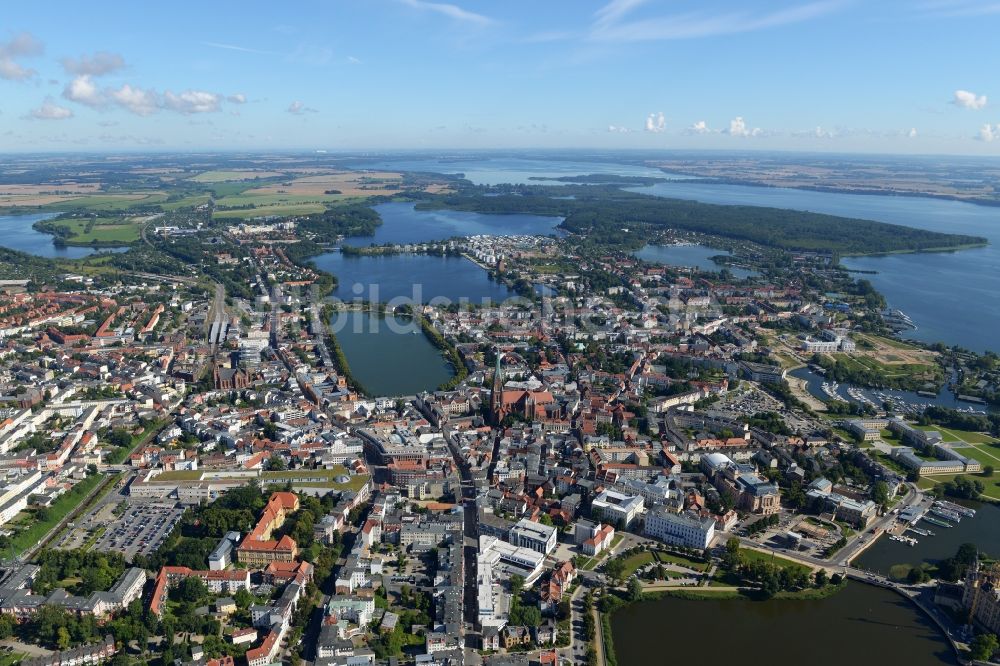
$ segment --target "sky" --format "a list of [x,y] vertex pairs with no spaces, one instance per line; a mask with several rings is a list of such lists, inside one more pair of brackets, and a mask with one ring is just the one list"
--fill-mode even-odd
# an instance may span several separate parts
[[0,22],[0,152],[160,150],[346,150],[554,148],[757,150],[1000,155],[1000,0],[492,0],[353,0],[250,2],[173,0],[169,3],[56,2],[6,2]]

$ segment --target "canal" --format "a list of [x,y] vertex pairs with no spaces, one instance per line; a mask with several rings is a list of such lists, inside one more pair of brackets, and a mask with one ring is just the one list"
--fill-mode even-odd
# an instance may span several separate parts
[[415,321],[410,318],[362,311],[340,311],[332,313],[330,327],[348,360],[353,375],[374,396],[389,396],[410,395],[427,390],[433,390],[454,375],[453,368],[438,349],[431,344]]
[[613,615],[612,626],[615,649],[619,666],[644,666],[652,664],[698,664],[702,666],[773,666],[777,664],[808,664],[812,666],[884,666],[888,664],[926,666],[957,663],[950,646],[934,624],[912,604],[891,590],[850,582],[843,591],[823,600],[770,601],[730,600],[687,600],[671,597],[629,605]]

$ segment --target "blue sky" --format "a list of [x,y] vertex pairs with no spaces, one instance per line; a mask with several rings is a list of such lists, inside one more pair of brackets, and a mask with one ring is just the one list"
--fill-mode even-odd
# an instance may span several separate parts
[[433,2],[429,0],[330,0],[323,2],[235,2],[174,0],[170,3],[53,2],[5,4],[0,29],[0,151],[160,149],[305,149],[506,148],[510,147],[782,150],[1000,155],[1000,0],[776,0],[772,1],[614,0],[522,0]]

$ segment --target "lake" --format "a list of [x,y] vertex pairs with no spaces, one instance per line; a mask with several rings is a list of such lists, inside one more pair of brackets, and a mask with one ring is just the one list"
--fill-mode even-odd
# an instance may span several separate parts
[[634,255],[645,261],[681,267],[696,268],[703,271],[717,272],[727,267],[735,278],[743,279],[756,275],[756,272],[736,267],[730,267],[714,262],[712,257],[721,255],[730,256],[729,252],[701,245],[646,245]]
[[333,295],[340,300],[349,301],[358,298],[373,302],[387,302],[393,299],[404,299],[408,302],[426,303],[433,299],[457,302],[464,300],[479,304],[486,300],[498,302],[515,295],[502,284],[489,279],[487,272],[465,257],[445,257],[422,254],[405,254],[360,256],[331,252],[313,258],[317,267],[338,277],[338,286]]
[[363,386],[375,396],[389,396],[412,395],[422,391],[433,390],[454,376],[453,369],[438,349],[431,344],[418,325],[411,318],[395,316],[382,316],[377,313],[357,311],[340,311],[333,314],[330,321],[330,327],[347,359],[352,373]]
[[619,666],[640,666],[664,664],[698,664],[704,666],[769,666],[788,664],[808,664],[812,666],[884,666],[888,663],[910,666],[936,666],[957,663],[951,648],[936,626],[908,601],[891,591],[850,581],[844,590],[826,599],[809,601],[685,600],[671,597],[631,604],[612,615],[612,628],[616,655]]
[[438,159],[424,157],[410,158],[394,158],[355,165],[357,168],[430,172],[452,175],[463,174],[465,178],[477,185],[520,184],[566,185],[571,183],[549,179],[557,177],[597,174],[652,177],[668,179],[683,179],[688,177],[667,174],[657,168],[603,161],[536,159],[520,157],[486,157],[470,159],[444,156]]
[[988,247],[957,252],[908,254],[873,257],[846,258],[841,262],[847,269],[879,272],[856,277],[867,279],[885,296],[890,306],[905,311],[919,328],[902,333],[906,337],[927,342],[939,341],[979,351],[1000,349],[996,331],[1000,329],[1000,208],[941,199],[820,192],[782,188],[673,181],[629,190],[671,198],[688,199],[717,204],[767,206],[867,219],[942,232],[968,234],[986,237],[990,243]]
[[967,542],[976,544],[981,550],[995,557],[1000,555],[1000,507],[990,503],[968,503],[978,512],[974,518],[964,518],[953,528],[944,528],[921,521],[916,526],[934,532],[935,536],[925,537],[910,533],[906,534],[917,539],[917,545],[910,547],[905,544],[889,540],[885,535],[880,538],[852,562],[854,566],[887,574],[890,567],[895,564],[911,564],[932,563],[954,556],[959,546]]
[[372,245],[425,243],[445,240],[458,236],[492,235],[499,236],[530,235],[549,235],[557,233],[556,228],[562,221],[560,217],[517,214],[504,215],[445,210],[415,210],[415,203],[399,202],[378,204],[374,208],[381,215],[382,223],[372,236],[346,237],[344,244],[361,247]]
[[38,213],[33,214],[6,216],[0,216],[0,245],[11,249],[46,258],[78,259],[99,252],[119,252],[126,251],[128,247],[118,248],[99,248],[66,246],[58,247],[53,242],[54,236],[31,228],[35,222],[56,217],[60,213]]

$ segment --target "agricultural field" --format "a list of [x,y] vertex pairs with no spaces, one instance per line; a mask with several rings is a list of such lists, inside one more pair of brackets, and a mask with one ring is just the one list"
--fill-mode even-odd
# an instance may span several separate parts
[[227,218],[246,219],[259,217],[307,215],[321,213],[327,208],[322,203],[275,203],[270,205],[263,205],[251,208],[237,208],[222,210],[215,210],[212,218],[219,219]]
[[251,181],[257,179],[263,179],[277,177],[285,175],[283,172],[247,169],[239,169],[235,170],[209,170],[192,177],[188,180],[201,183],[213,183],[233,181]]
[[402,177],[400,173],[382,172],[340,172],[305,176],[281,183],[274,183],[248,190],[245,195],[265,195],[286,194],[294,196],[320,196],[330,194],[359,197],[379,195],[392,196],[402,191]]
[[19,209],[65,211],[75,210],[108,211],[126,210],[134,206],[159,203],[168,197],[164,192],[139,192],[123,194],[52,194],[22,195],[0,194],[0,209],[14,210]]

